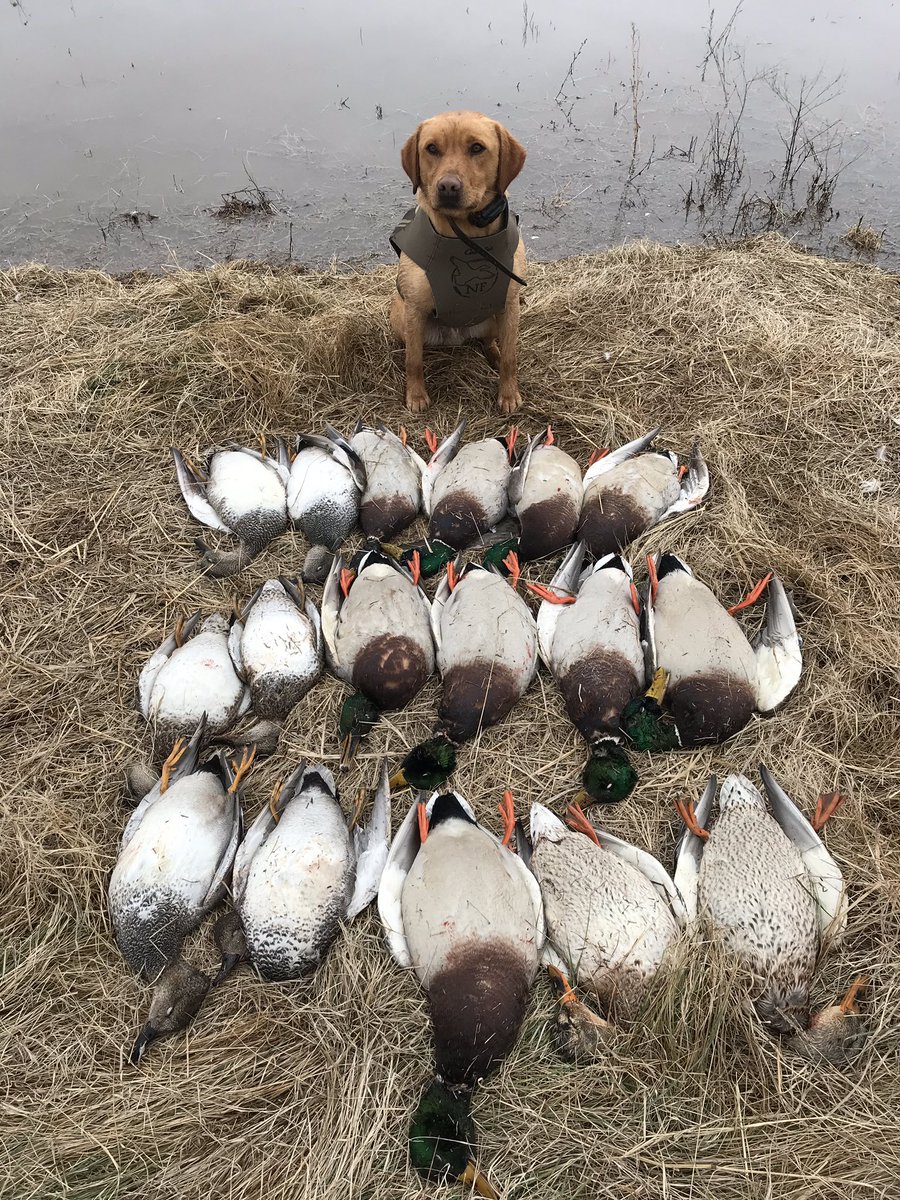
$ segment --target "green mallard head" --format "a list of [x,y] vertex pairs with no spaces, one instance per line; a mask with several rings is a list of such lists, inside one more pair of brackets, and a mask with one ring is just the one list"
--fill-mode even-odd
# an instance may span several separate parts
[[431,578],[438,574],[445,566],[456,558],[457,552],[454,548],[439,539],[432,539],[424,545],[408,547],[399,553],[399,562],[411,570],[414,553],[419,552],[420,574],[422,578]]
[[498,1194],[474,1164],[474,1126],[470,1112],[471,1092],[464,1088],[452,1090],[436,1078],[424,1093],[411,1123],[409,1135],[409,1151],[411,1164],[422,1174],[441,1183],[461,1182],[472,1188],[478,1195],[497,1198]]
[[630,795],[637,783],[638,776],[621,745],[613,738],[604,738],[591,745],[590,755],[582,773],[582,792],[577,799],[582,805],[596,803],[607,805],[619,803]]
[[443,785],[456,768],[456,749],[452,742],[443,734],[438,734],[415,747],[407,754],[399,769],[390,779],[390,788],[394,790],[408,786],[424,791],[435,791]]
[[342,745],[341,768],[347,768],[353,760],[360,741],[364,736],[368,735],[380,718],[380,711],[370,699],[358,691],[346,699],[342,706],[339,717],[339,731]]
[[635,698],[624,708],[620,718],[620,728],[632,744],[640,751],[663,751],[681,748],[681,740],[677,727],[671,716],[664,711],[662,703],[668,683],[668,673],[662,668],[658,668],[651,684],[643,696]]
[[482,559],[482,565],[489,568],[493,567],[505,576],[509,576],[510,572],[504,561],[511,552],[519,553],[519,538],[512,538],[495,544],[488,548]]

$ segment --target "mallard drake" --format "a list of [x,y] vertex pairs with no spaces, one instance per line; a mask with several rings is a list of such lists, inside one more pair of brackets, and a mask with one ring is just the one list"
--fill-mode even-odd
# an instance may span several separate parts
[[254,756],[245,756],[239,767],[233,767],[222,751],[201,767],[198,762],[204,738],[204,723],[202,719],[189,743],[177,745],[163,766],[161,778],[135,808],[125,827],[107,895],[116,938],[127,963],[137,972],[153,978],[178,954],[183,939],[221,899],[237,848],[241,825],[240,784]]
[[368,732],[382,710],[401,709],[411,702],[434,671],[435,657],[431,626],[431,606],[419,585],[417,572],[408,572],[387,554],[367,549],[355,557],[348,569],[340,556],[336,556],[324,590],[322,604],[322,626],[329,667],[336,676],[358,690],[344,705],[340,721],[344,765],[351,760],[361,736]]
[[409,444],[406,431],[401,425],[399,437],[381,424],[373,428],[358,423],[349,444],[362,461],[366,472],[366,484],[361,499],[359,522],[364,535],[383,541],[391,539],[415,520],[422,506],[422,478],[428,466]]
[[[584,568],[585,544],[580,541],[569,551],[548,587],[530,582],[527,586],[542,599],[537,618],[541,659],[553,674],[563,695],[570,720],[596,751],[591,760],[609,763],[608,788],[600,794],[607,803],[622,800],[632,791],[637,778],[623,753],[612,753],[621,740],[619,722],[623,708],[643,690],[645,667],[640,625],[641,604],[629,563],[618,555],[608,555]],[[597,743],[612,743],[603,754]],[[591,778],[600,771],[595,765]]]
[[[782,704],[795,688],[802,670],[801,641],[783,584],[776,576],[766,576],[743,602],[726,611],[709,588],[694,577],[689,567],[673,553],[648,558],[652,580],[645,609],[653,682],[645,697],[625,707],[621,727],[639,749],[654,750],[725,741],[745,726],[755,711],[769,713]],[[733,614],[758,598],[768,584],[766,625],[752,647]]]
[[679,467],[677,456],[670,452],[658,452],[650,448],[660,430],[660,426],[646,435],[598,458],[590,464],[583,478],[583,496],[578,534],[596,558],[622,550],[633,540],[668,517],[695,508],[705,499],[709,486],[708,469],[696,442],[687,467]]
[[130,1065],[136,1066],[141,1062],[148,1047],[153,1041],[184,1029],[200,1009],[211,984],[210,977],[179,956],[167,965],[158,978],[151,1001],[147,1020],[133,1044],[129,1056]]
[[673,880],[654,856],[594,826],[577,806],[569,806],[571,830],[544,805],[532,804],[530,823],[532,845],[531,868],[540,884],[544,905],[548,941],[579,985],[596,998],[607,1022],[628,1026],[638,1017],[648,986],[658,972],[687,915]]
[[[463,426],[459,426],[439,447],[433,439],[429,443],[434,449],[431,461],[426,468],[427,482],[423,489],[423,499],[430,518],[429,535],[460,550],[470,545],[504,518],[508,508],[508,485],[517,432],[514,426],[506,438],[491,438],[466,444],[448,456],[448,450],[458,446]],[[433,469],[435,462],[440,466],[437,472]]]
[[571,545],[579,522],[583,491],[581,470],[575,460],[556,444],[552,430],[550,426],[531,440],[520,460],[510,472],[508,487],[509,508],[518,520],[520,527],[518,553],[522,562],[547,557]]
[[744,775],[728,775],[721,788],[717,820],[710,822],[717,781],[712,775],[697,808],[683,801],[676,802],[686,827],[678,851],[675,880],[691,920],[696,920],[741,962],[753,983],[757,1013],[772,1032],[788,1035],[790,1048],[838,1061],[857,1049],[862,1029],[855,998],[862,982],[858,980],[840,1003],[817,1014],[810,1014],[810,990],[814,971],[828,949],[842,938],[847,922],[847,898],[841,870],[821,840],[818,832],[843,801],[837,793],[819,797],[813,822],[808,821],[765,767],[759,768],[771,813],[761,792]]
[[202,620],[198,612],[184,621],[179,617],[172,634],[165,639],[140,672],[138,687],[138,708],[153,729],[158,759],[167,757],[178,738],[191,736],[204,713],[206,735],[210,738],[228,730],[250,707],[251,695],[239,673],[241,626],[216,613]]
[[289,477],[287,483],[287,505],[290,518],[313,546],[322,545],[333,551],[339,547],[356,527],[359,519],[361,496],[366,486],[366,470],[358,454],[336,431],[330,430],[330,436],[303,434],[298,437],[294,457],[290,460],[282,444],[279,455],[283,464],[289,463]]
[[205,475],[175,447],[171,450],[180,490],[191,514],[205,526],[240,538],[239,548],[232,552],[215,552],[198,539],[195,544],[201,553],[205,571],[216,578],[237,574],[272,541],[288,529],[288,519],[286,490],[287,472],[283,464],[267,455],[264,444],[262,451],[232,446],[212,452],[207,462]]
[[457,745],[503,719],[527,691],[536,673],[538,657],[537,627],[529,609],[516,590],[518,567],[509,582],[496,572],[471,562],[459,570],[451,563],[436,592],[432,606],[432,625],[443,686],[438,712],[439,730]]
[[470,806],[458,792],[420,796],[412,805],[393,840],[379,889],[378,906],[391,954],[400,965],[414,970],[428,997],[435,1044],[437,1077],[424,1094],[410,1127],[409,1145],[411,1161],[420,1172],[445,1181],[458,1178],[486,1197],[497,1195],[474,1165],[474,1133],[469,1108],[473,1086],[498,1065],[515,1043],[544,942],[543,908],[538,883],[521,859],[507,848],[514,831],[511,795],[504,798],[505,837],[502,841],[476,820]]
[[352,838],[339,803],[333,775],[325,766],[300,764],[287,781],[276,787],[269,805],[261,811],[238,850],[233,873],[233,896],[250,959],[264,978],[276,981],[296,980],[315,969],[335,939],[343,919],[351,920],[374,899],[387,856],[390,833],[390,800],[386,772],[382,770],[369,826],[354,828]]
[[262,720],[283,721],[294,707],[320,678],[323,665],[323,648],[319,613],[314,603],[307,598],[301,582],[283,576],[265,582],[241,609],[239,647],[241,675],[249,685],[254,713]]

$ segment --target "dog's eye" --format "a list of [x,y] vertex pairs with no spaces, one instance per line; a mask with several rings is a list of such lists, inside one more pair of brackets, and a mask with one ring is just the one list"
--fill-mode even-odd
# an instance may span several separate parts
[[432,142],[427,144],[426,151],[429,155],[436,156],[440,153],[438,148],[435,143]]
[[484,152],[485,148],[481,143],[475,142],[470,147],[469,151],[472,156],[480,154]]

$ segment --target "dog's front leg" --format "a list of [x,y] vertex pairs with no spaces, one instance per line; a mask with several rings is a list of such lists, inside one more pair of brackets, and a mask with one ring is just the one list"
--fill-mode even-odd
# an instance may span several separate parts
[[421,412],[426,410],[430,403],[425,383],[423,357],[427,315],[422,309],[406,303],[405,308],[404,338],[406,350],[405,359],[406,383],[406,405],[411,412]]
[[517,410],[522,404],[517,382],[517,350],[520,309],[520,299],[518,286],[511,284],[504,309],[498,320],[498,337],[500,354],[499,369],[499,393],[498,402],[501,412],[508,414]]

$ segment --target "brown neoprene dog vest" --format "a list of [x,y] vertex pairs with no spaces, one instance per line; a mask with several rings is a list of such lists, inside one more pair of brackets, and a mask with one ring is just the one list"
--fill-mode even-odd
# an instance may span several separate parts
[[[423,210],[417,207],[409,210],[391,236],[390,241],[397,254],[404,253],[425,272],[434,297],[436,321],[445,326],[460,328],[477,325],[500,312],[505,307],[509,278],[498,267],[456,237],[439,235]],[[518,217],[509,212],[504,228],[496,233],[475,240],[511,271],[519,241]]]

